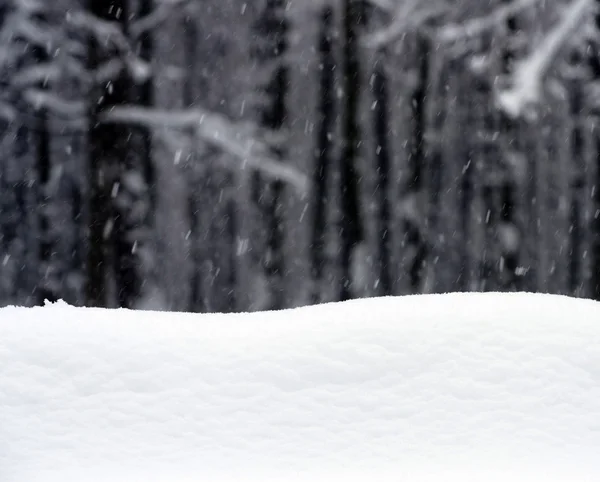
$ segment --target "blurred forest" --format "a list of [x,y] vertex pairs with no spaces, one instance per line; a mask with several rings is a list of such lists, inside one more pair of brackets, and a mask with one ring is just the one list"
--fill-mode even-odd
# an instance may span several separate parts
[[600,0],[116,0],[0,0],[0,304],[34,305],[58,299],[77,305],[202,312],[254,311],[371,296],[458,291],[533,291],[600,299]]

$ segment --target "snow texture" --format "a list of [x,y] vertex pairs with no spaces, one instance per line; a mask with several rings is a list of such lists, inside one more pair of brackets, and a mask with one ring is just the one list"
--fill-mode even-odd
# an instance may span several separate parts
[[600,305],[594,302],[542,295],[457,294],[362,300],[279,312],[233,315],[196,315],[72,308],[61,303],[33,309],[7,308],[0,310],[0,478],[4,482],[130,481],[293,480],[499,481],[600,480]]

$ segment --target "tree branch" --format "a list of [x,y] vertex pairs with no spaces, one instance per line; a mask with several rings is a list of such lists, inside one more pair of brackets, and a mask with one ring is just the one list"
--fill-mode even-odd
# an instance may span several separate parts
[[269,154],[269,148],[268,144],[256,138],[252,130],[247,127],[234,123],[224,116],[198,108],[176,111],[165,111],[135,106],[116,107],[101,116],[100,121],[105,122],[119,122],[142,125],[154,128],[194,128],[197,136],[207,142],[217,146],[238,157],[251,168],[258,170],[270,178],[287,182],[292,185],[302,194],[306,194],[309,184],[308,177],[296,169],[272,158]]
[[496,96],[496,103],[505,113],[515,118],[521,116],[526,110],[539,102],[540,94],[545,75],[574,30],[578,28],[591,7],[592,0],[574,0],[558,23],[545,37],[540,43],[536,50],[532,51],[530,55],[519,61],[513,74],[511,86],[507,89],[499,91]]
[[143,34],[154,29],[173,17],[174,9],[181,11],[187,6],[195,0],[162,0],[154,9],[151,13],[132,22],[130,29],[130,33],[134,38],[138,38]]
[[134,51],[128,38],[115,23],[100,19],[86,12],[76,12],[67,14],[67,21],[74,26],[85,30],[95,37],[100,45],[111,46],[115,49],[127,68],[130,75],[137,81],[143,81],[147,80],[150,74],[150,68],[147,63],[140,58]]
[[395,9],[395,4],[394,0],[369,0],[369,3],[376,7],[377,7],[387,12],[393,13]]
[[508,4],[503,5],[484,17],[478,17],[461,24],[449,24],[441,28],[438,32],[437,37],[438,41],[445,43],[459,40],[465,37],[471,37],[479,35],[499,25],[507,20],[507,18],[535,5],[543,0],[516,0]]
[[380,48],[396,40],[400,37],[408,30],[417,26],[421,25],[432,17],[438,15],[444,11],[447,7],[437,5],[426,7],[428,8],[417,9],[423,2],[419,0],[406,0],[393,14],[394,19],[390,25],[384,29],[378,31],[364,38],[364,44],[370,48]]
[[35,109],[46,109],[59,116],[69,119],[74,119],[78,121],[84,118],[86,105],[83,101],[69,101],[51,92],[45,90],[33,88],[28,88],[23,93],[23,98]]

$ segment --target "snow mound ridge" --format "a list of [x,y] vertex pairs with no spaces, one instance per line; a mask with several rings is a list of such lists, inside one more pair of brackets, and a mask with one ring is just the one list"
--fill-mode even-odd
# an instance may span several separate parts
[[0,478],[1,482],[129,481],[171,482],[215,480],[407,480],[528,480],[600,480],[600,303],[555,296],[523,294],[453,294],[362,300],[278,312],[230,315],[201,315],[73,308],[61,303],[30,309],[10,307],[0,310]]

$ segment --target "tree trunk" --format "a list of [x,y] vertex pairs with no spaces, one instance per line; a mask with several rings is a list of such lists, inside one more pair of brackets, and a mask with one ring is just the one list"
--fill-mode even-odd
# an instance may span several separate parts
[[374,104],[373,115],[374,119],[375,157],[377,164],[377,183],[376,190],[378,197],[378,268],[379,272],[378,281],[378,294],[385,296],[392,295],[391,256],[391,212],[389,196],[390,167],[389,132],[389,119],[388,82],[384,63],[386,58],[385,51],[379,52],[373,73],[373,84]]
[[364,229],[361,217],[357,168],[359,143],[361,138],[358,123],[358,112],[361,78],[360,78],[358,30],[362,20],[362,10],[363,6],[360,0],[344,0],[343,7],[343,53],[342,70],[344,94],[344,100],[342,126],[342,151],[340,173],[341,201],[340,238],[340,267],[341,271],[339,293],[339,300],[344,301],[353,297],[352,286],[352,263],[355,250],[364,238]]
[[572,122],[570,140],[571,161],[573,166],[573,171],[570,177],[569,246],[569,295],[577,295],[583,289],[583,268],[582,264],[584,247],[583,239],[585,231],[582,198],[585,182],[584,136],[580,118],[583,107],[584,99],[583,87],[579,79],[573,79],[569,87],[570,101],[570,117]]
[[[417,33],[416,46],[417,73],[418,77],[417,86],[411,97],[412,130],[406,177],[402,187],[401,198],[406,207],[403,222],[404,246],[409,255],[408,275],[409,281],[409,292],[413,294],[419,293],[423,290],[425,275],[425,264],[428,251],[426,236],[424,230],[426,213],[422,201],[424,181],[423,174],[426,163],[425,137],[427,126],[427,96],[430,80],[430,59],[431,49],[430,40],[424,35]],[[433,161],[437,170],[431,182],[436,184],[441,182],[441,178],[436,176],[441,168],[441,151],[438,158],[435,154]]]
[[332,160],[332,138],[334,131],[334,73],[335,63],[332,48],[332,27],[333,11],[330,6],[325,6],[321,15],[321,33],[319,46],[320,58],[320,89],[315,167],[313,174],[313,186],[315,191],[312,234],[311,257],[313,282],[312,303],[319,303],[322,298],[323,273],[326,260],[326,224],[328,200],[327,195],[327,189],[330,167]]
[[[35,126],[34,133],[36,145],[37,191],[38,235],[39,275],[36,293],[36,304],[43,305],[46,299],[53,302],[60,297],[59,293],[55,293],[52,289],[54,275],[51,264],[52,250],[52,235],[49,217],[50,199],[48,193],[51,170],[50,147],[50,135],[48,123],[48,114],[46,109],[42,107],[32,113],[35,119]],[[35,63],[43,63],[49,59],[42,47],[36,46],[33,51],[33,55]],[[43,83],[38,87],[44,90],[47,86]]]
[[[142,147],[141,158],[145,182],[147,184],[150,206],[149,213],[153,219],[155,213],[157,196],[156,173],[152,155],[152,133],[150,129],[145,129],[142,134],[142,138],[141,147]],[[153,59],[153,52],[154,48],[152,35],[149,31],[142,34],[139,44],[140,56],[144,62],[151,63]],[[152,107],[154,103],[153,100],[153,84],[152,77],[149,76],[139,87],[139,105],[147,107]],[[139,14],[139,18],[144,18],[152,13],[154,0],[140,0]]]
[[[519,155],[519,146],[517,138],[519,134],[519,125],[501,111],[500,116],[500,130],[502,134],[501,140],[504,144],[505,151],[501,153],[503,157],[503,166],[499,193],[501,201],[500,218],[497,233],[500,251],[500,258],[498,266],[498,270],[502,291],[515,291],[521,289],[521,278],[518,271],[520,256],[522,232],[519,228],[517,218],[518,214],[517,187],[514,173],[512,167],[508,161],[508,157],[512,155]],[[515,15],[509,15],[506,21],[507,36],[506,45],[501,54],[501,74],[508,77],[513,75],[517,53],[516,37],[519,33],[518,21]]]
[[[431,77],[431,92],[428,104],[428,115],[431,119],[431,139],[425,151],[426,158],[424,167],[426,174],[423,179],[424,203],[424,210],[428,240],[430,238],[431,258],[438,260],[440,255],[440,245],[438,237],[442,227],[442,195],[444,171],[445,147],[443,131],[448,122],[448,95],[449,71],[445,57],[439,52],[426,70],[424,65],[418,65],[420,72],[419,82],[428,81],[422,77]],[[434,263],[427,271],[432,281],[431,291],[439,292],[439,277],[436,272],[436,266]],[[413,279],[408,287],[404,292],[414,293],[417,284],[421,285],[421,280]],[[410,105],[411,117],[414,123],[415,105]],[[409,155],[412,162],[414,148],[411,140]],[[422,212],[414,212],[413,217],[417,222]],[[405,195],[409,192],[404,185],[401,194]],[[423,260],[427,251],[422,243]],[[413,124],[412,130],[413,136],[416,132]],[[404,243],[408,247],[406,233]],[[432,76],[426,71],[432,69]],[[417,251],[415,245],[411,251]],[[422,266],[423,271],[426,266]]]
[[[224,237],[228,247],[228,257],[225,268],[226,278],[224,282],[226,289],[224,307],[218,311],[231,312],[235,311],[237,302],[236,289],[238,274],[237,268],[238,264],[238,260],[236,250],[236,240],[238,232],[238,220],[237,203],[235,199],[231,198],[227,201],[224,232]],[[227,185],[231,191],[234,184],[233,176],[228,175]]]
[[[459,124],[463,126],[459,131],[464,138],[458,140],[458,151],[462,160],[459,164],[460,169],[458,191],[458,206],[460,214],[458,246],[457,247],[459,252],[458,263],[459,272],[457,276],[455,287],[457,291],[464,292],[469,291],[474,282],[473,277],[475,273],[473,255],[474,248],[473,217],[473,206],[475,199],[475,175],[474,156],[472,140],[473,119],[471,115],[471,100],[473,93],[470,89],[469,77],[465,72],[464,62],[461,62],[460,69],[461,75],[458,87],[459,92],[457,104],[459,109],[457,115]],[[469,137],[464,139],[465,134]],[[466,128],[468,133],[464,133]]]
[[[189,225],[190,267],[190,295],[187,309],[191,312],[207,312],[203,282],[203,268],[202,245],[207,242],[207,236],[202,237],[200,231],[204,228],[208,233],[208,227],[201,225],[201,211],[208,208],[200,204],[200,191],[209,188],[202,181],[201,177],[198,173],[200,159],[197,151],[198,147],[194,127],[187,132],[190,140],[190,149],[186,161],[188,190],[187,195],[187,205]],[[185,106],[191,108],[196,105],[198,90],[196,83],[200,81],[198,64],[200,55],[198,45],[200,38],[197,20],[188,15],[183,22],[185,58],[188,66],[183,91],[183,101]]]
[[[124,68],[116,78],[95,86],[90,100],[89,161],[90,165],[88,170],[90,193],[89,215],[87,299],[89,306],[107,306],[109,301],[106,294],[109,259],[108,241],[112,241],[113,263],[118,306],[132,307],[138,295],[141,283],[136,269],[135,254],[136,241],[131,235],[132,227],[127,215],[131,207],[120,196],[128,181],[123,177],[133,168],[128,149],[130,129],[122,125],[104,124],[97,121],[98,116],[116,106],[128,103],[131,97],[132,82]],[[92,2],[90,13],[101,20],[114,23],[127,36],[128,7],[127,0],[116,0],[110,3]],[[117,53],[109,51],[110,47],[100,43],[92,36],[89,46],[89,70],[95,70]]]
[[[597,117],[594,133],[595,174],[592,184],[592,204],[591,234],[592,238],[591,251],[591,297],[596,300],[600,301],[600,132],[597,124],[599,119]],[[592,80],[597,83],[600,83],[600,38],[600,10],[597,10],[594,16],[594,25],[597,35],[595,40],[588,51],[589,55],[588,59],[592,76]],[[600,0],[595,0],[596,8],[600,8]]]
[[[288,22],[286,18],[286,0],[266,0],[266,4],[255,26],[259,38],[256,53],[257,60],[267,69],[271,68],[272,72],[265,84],[260,86],[265,95],[265,99],[259,107],[259,122],[262,127],[272,132],[283,131],[287,122],[287,114],[286,101],[289,82],[288,68],[284,59],[288,49]],[[264,251],[261,261],[266,283],[268,300],[266,309],[283,309],[285,302],[283,284],[283,278],[285,271],[283,249],[284,234],[283,230],[282,201],[284,186],[282,181],[266,181],[256,172],[253,182],[253,198],[258,207],[264,221]],[[286,150],[280,141],[275,140],[270,147],[270,152],[273,158],[283,161],[286,156]]]
[[600,134],[596,129],[595,136],[595,144],[594,148],[596,153],[596,157],[595,174],[593,183],[592,210],[592,220],[591,224],[592,238],[592,250],[591,283],[591,298],[600,301]]

